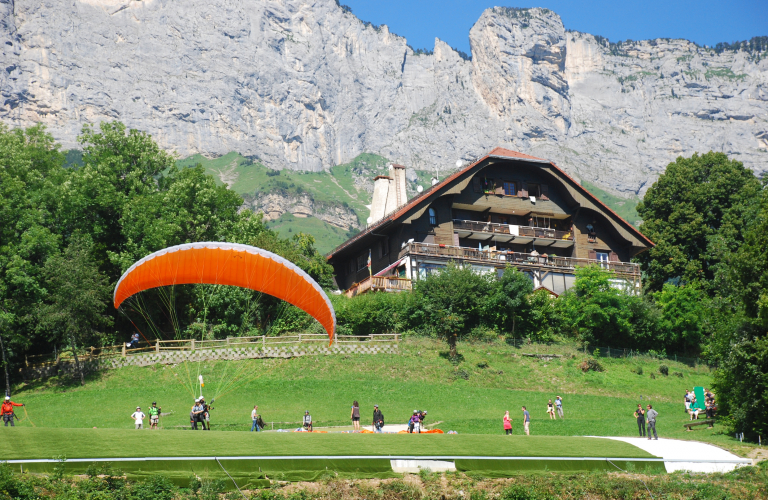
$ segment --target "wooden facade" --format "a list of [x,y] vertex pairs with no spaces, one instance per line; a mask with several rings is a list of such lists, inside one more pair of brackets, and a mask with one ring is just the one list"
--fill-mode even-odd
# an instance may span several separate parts
[[383,219],[375,222],[329,254],[328,259],[334,268],[336,283],[340,289],[348,289],[370,277],[366,263],[370,249],[372,264],[370,273],[415,280],[454,261],[472,266],[481,272],[499,272],[510,264],[529,274],[536,287],[542,286],[557,294],[573,286],[575,267],[594,263],[615,271],[618,285],[640,290],[640,268],[629,260],[654,244],[551,162],[498,147],[479,160],[423,192]]

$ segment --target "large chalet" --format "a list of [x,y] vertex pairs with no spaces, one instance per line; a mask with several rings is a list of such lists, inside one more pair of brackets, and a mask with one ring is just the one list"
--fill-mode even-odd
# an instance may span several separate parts
[[[475,162],[430,187],[410,200],[405,199],[406,186],[405,167],[390,164],[389,175],[375,178],[370,220],[367,228],[332,251],[327,259],[334,268],[336,284],[350,296],[370,290],[408,290],[413,281],[444,267],[451,261],[471,266],[479,272],[501,273],[506,266],[513,266],[529,275],[536,288],[543,287],[557,295],[574,285],[576,267],[596,264],[615,272],[614,285],[636,291],[640,289],[640,268],[629,259],[654,245],[651,241],[620,217],[552,162],[502,148],[496,148]],[[371,270],[367,267],[370,254]]]

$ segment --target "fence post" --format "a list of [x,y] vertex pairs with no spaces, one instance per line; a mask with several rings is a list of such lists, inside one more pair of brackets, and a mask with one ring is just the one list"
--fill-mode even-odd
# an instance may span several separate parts
[[230,339],[229,335],[226,339],[227,346],[228,345],[230,345]]
[[195,349],[195,339],[191,339],[191,350],[194,351]]
[[160,351],[159,339],[156,339],[155,348],[156,353],[159,353]]
[[301,343],[302,339],[302,335],[300,334],[298,334],[298,343]]
[[265,337],[267,336],[263,335],[262,336],[262,349],[265,349]]
[[121,343],[122,351],[122,357],[126,358],[126,347],[125,343]]

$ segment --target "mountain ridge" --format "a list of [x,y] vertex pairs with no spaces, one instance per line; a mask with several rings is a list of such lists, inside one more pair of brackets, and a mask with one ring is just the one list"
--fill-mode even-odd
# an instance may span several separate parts
[[405,38],[360,19],[335,1],[245,0],[238,2],[187,0],[82,0],[64,1],[1,0],[0,55],[5,71],[0,71],[0,119],[15,127],[42,122],[66,148],[74,147],[82,124],[115,119],[151,133],[160,144],[186,157],[198,153],[214,158],[236,150],[274,169],[325,171],[369,152],[419,170],[450,170],[499,145],[549,159],[579,179],[624,197],[641,195],[675,156],[714,150],[723,151],[759,172],[765,171],[768,152],[768,67],[759,37],[733,50],[701,47],[689,41],[664,39],[610,43],[603,37],[566,30],[557,14],[547,9],[487,8],[470,31],[471,61],[438,38],[431,53],[410,48]]

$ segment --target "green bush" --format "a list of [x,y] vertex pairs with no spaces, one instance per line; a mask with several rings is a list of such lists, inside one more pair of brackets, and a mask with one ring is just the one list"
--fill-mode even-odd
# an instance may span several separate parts
[[669,368],[665,365],[661,365],[659,368],[659,372],[665,376],[668,376],[669,372]]

